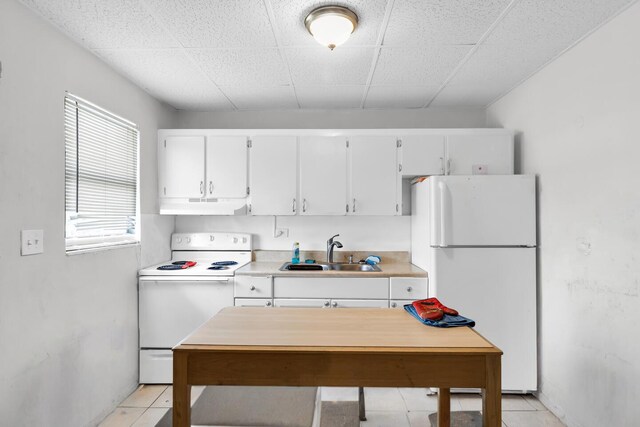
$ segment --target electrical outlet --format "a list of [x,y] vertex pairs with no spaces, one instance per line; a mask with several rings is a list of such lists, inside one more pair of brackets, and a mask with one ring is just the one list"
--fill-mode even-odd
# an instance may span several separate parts
[[21,256],[43,253],[44,249],[43,230],[21,230]]

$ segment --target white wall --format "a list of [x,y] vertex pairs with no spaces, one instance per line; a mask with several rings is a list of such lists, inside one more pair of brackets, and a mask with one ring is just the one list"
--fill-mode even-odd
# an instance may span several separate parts
[[[137,385],[137,294],[136,271],[141,263],[149,263],[168,256],[168,236],[173,228],[173,218],[156,216],[156,128],[175,126],[176,111],[161,104],[114,72],[99,60],[14,0],[2,0],[0,4],[0,60],[3,66],[0,81],[0,419],[0,424],[10,426],[76,426],[95,425]],[[65,89],[136,122],[141,128],[141,166],[143,246],[72,256],[65,256],[64,237],[64,152],[63,101]],[[44,254],[20,257],[20,229],[44,229]]]
[[[289,228],[289,237],[273,238],[273,217],[221,217],[209,216],[197,217],[185,216],[176,218],[176,232],[208,231],[241,231],[255,233],[254,245],[255,249],[288,250],[294,241],[300,241],[302,250],[322,250],[326,248],[326,240],[334,234],[341,233],[340,240],[345,246],[345,250],[410,251],[410,220],[408,216],[396,217],[277,217],[278,227]],[[486,117],[484,109],[433,109],[383,110],[318,110],[211,112],[191,112],[179,111],[179,128],[284,129],[314,128],[318,129],[331,128],[343,129],[348,128],[366,129],[371,128],[479,128],[486,127]]]
[[486,118],[484,109],[476,108],[430,108],[426,109],[361,110],[353,109],[331,110],[236,111],[232,112],[196,112],[178,111],[178,127],[183,128],[258,129],[286,129],[325,128],[348,129],[383,128],[479,128],[486,127]]
[[638,175],[640,156],[640,57],[637,50],[640,37],[640,4],[636,3],[488,109],[489,125],[510,127],[519,133],[521,172],[539,175],[539,280],[541,399],[571,426],[636,426],[640,418],[640,336],[637,329],[640,322],[640,181]]

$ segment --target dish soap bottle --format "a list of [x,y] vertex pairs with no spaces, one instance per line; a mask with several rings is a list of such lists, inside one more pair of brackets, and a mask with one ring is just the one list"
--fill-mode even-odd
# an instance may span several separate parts
[[298,264],[300,261],[300,249],[299,242],[294,242],[292,250],[292,258],[291,263],[294,264]]

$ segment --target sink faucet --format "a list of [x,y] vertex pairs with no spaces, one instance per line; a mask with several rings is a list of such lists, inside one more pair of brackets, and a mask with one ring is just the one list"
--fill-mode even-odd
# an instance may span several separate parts
[[338,241],[334,241],[334,238],[339,236],[339,234],[337,234],[333,236],[327,241],[327,262],[329,263],[333,263],[333,255],[334,247],[342,248],[344,246]]

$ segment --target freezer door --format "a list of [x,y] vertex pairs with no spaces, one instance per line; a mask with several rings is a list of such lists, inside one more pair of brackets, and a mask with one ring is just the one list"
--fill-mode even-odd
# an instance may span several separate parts
[[140,348],[170,349],[223,308],[234,305],[233,284],[233,278],[225,278],[221,277],[204,280],[186,280],[176,281],[145,279],[139,280],[139,316]]
[[432,218],[430,232],[430,246],[435,247],[464,246],[536,246],[536,236],[535,177],[530,175],[488,175],[486,176],[458,176],[432,177],[428,180],[430,187],[430,213]]
[[475,329],[504,352],[502,363],[502,390],[521,391],[532,391],[537,389],[536,291],[536,248],[444,248],[434,250],[434,267],[430,274],[430,289],[429,296],[436,296],[444,304],[458,310],[461,315],[475,320],[476,324]]

